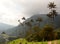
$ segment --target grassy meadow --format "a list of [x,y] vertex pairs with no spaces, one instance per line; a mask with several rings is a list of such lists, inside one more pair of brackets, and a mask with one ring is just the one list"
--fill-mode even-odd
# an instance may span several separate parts
[[[20,44],[20,42],[23,44],[27,44],[25,43],[30,44],[48,44],[49,41],[41,42],[27,42],[24,38],[23,40],[17,39],[18,40],[14,40],[7,43],[10,44]],[[51,41],[51,44],[60,44],[60,40],[53,40],[55,41]],[[58,43],[55,43],[56,42]]]

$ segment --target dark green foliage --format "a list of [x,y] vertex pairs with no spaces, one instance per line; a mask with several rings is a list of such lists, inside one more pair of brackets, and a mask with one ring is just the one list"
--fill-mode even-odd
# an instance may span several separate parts
[[[30,32],[30,30],[28,31],[26,39],[29,41],[40,41],[40,38],[39,34],[40,30],[41,30],[39,26],[34,26],[31,30]],[[29,34],[28,35],[28,33],[29,33]]]
[[7,34],[4,32],[0,33],[3,34]]
[[[56,40],[57,38],[57,33],[54,31],[55,29],[49,25],[46,25],[46,27],[45,25],[43,29],[41,29],[37,26],[36,28],[36,25],[33,29],[32,27],[33,33],[31,31],[30,34],[28,34],[26,39],[29,41],[42,41],[42,40],[46,41],[47,39],[47,41]],[[28,31],[28,33],[29,33],[29,32]]]
[[57,32],[57,39],[60,39],[60,32]]
[[52,40],[56,39],[55,32],[54,33],[54,28],[48,25],[44,27],[42,32],[43,34],[44,39],[47,40]]
[[[41,40],[46,41],[46,40],[49,41],[54,40],[60,37],[57,36],[60,34],[56,33],[57,32],[53,30],[55,30],[54,23],[55,18],[57,15],[56,9],[55,11],[56,5],[55,6],[54,2],[50,2],[50,4],[48,4],[48,8],[51,10],[47,15],[50,19],[51,20],[51,24],[45,25],[41,30],[40,23],[43,21],[42,18],[38,17],[35,21],[36,22],[35,25],[31,24],[35,22],[34,21],[32,18],[30,21],[24,23],[24,25],[28,25],[26,26],[30,27],[28,31],[26,32],[26,36],[25,37],[27,41],[43,41]],[[26,20],[25,16],[24,18],[23,16],[22,20]]]

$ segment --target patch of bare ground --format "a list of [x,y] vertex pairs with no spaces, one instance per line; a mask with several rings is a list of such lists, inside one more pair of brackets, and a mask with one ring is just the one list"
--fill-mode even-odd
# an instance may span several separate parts
[[[54,44],[58,44],[56,39],[53,43]],[[50,41],[48,41],[48,44],[52,44],[52,42]]]
[[51,41],[48,41],[48,44],[51,44]]

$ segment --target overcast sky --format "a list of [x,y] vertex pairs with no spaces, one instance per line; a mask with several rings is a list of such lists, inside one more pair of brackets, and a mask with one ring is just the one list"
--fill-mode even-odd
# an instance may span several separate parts
[[[0,0],[0,23],[4,23],[15,26],[18,25],[18,21],[16,20],[20,19],[25,16],[25,17],[29,18],[27,17],[30,17],[35,14],[44,14],[48,13],[49,9],[48,10],[47,6],[49,2],[53,2],[54,1],[57,6],[56,10],[57,10],[58,13],[60,13],[60,0]],[[21,21],[22,21],[22,20],[21,19]]]

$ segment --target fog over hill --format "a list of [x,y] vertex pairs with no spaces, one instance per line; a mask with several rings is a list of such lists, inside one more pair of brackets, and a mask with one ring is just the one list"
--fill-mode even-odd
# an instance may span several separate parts
[[14,26],[2,23],[0,23],[0,33],[3,31],[10,29],[8,28],[13,28]]
[[[20,35],[24,35],[26,33],[26,30],[29,28],[26,26],[25,27],[19,24],[19,25],[6,31],[9,34],[14,36],[18,36],[20,34]],[[26,19],[26,21],[23,22],[24,23],[30,21],[31,19],[36,20],[38,17],[41,17],[43,20],[40,25],[42,28],[44,25],[47,24],[47,21],[49,23],[49,18],[46,16],[46,14],[40,14],[41,15],[37,14],[37,15],[34,15],[27,19]],[[55,19],[55,21],[54,21],[56,28],[59,28],[60,27],[60,15],[58,15]],[[35,22],[34,22],[35,23]],[[21,33],[21,34],[20,33]]]

